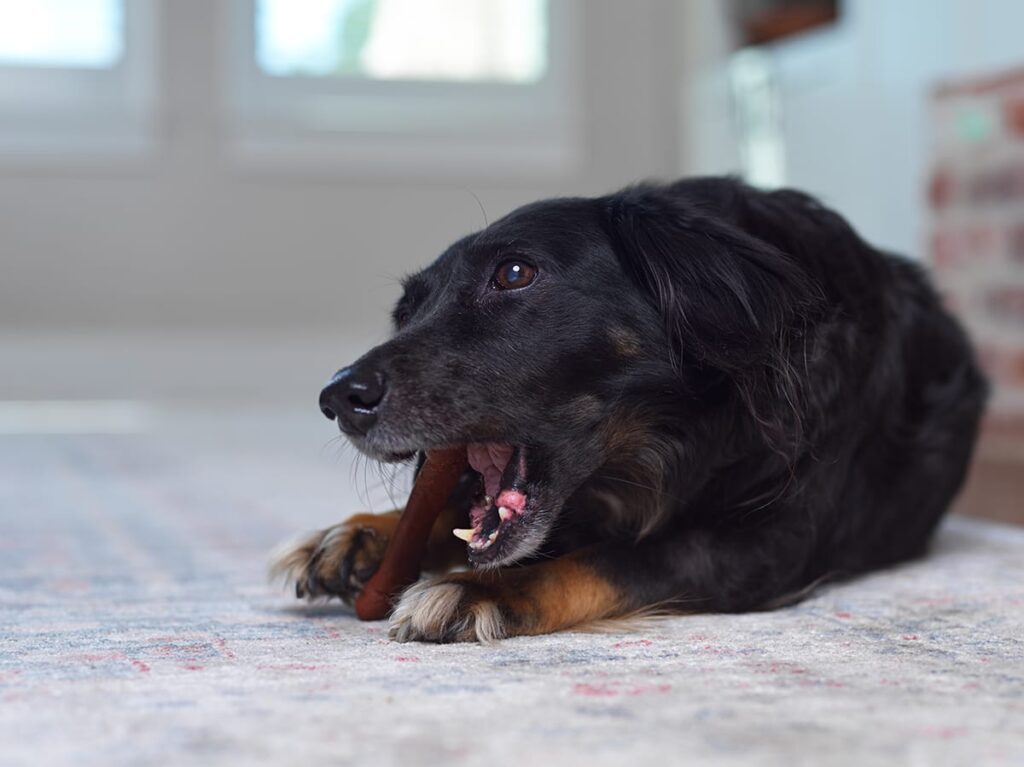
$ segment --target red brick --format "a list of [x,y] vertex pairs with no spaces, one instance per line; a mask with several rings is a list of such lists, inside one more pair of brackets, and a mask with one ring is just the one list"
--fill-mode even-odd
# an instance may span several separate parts
[[1010,99],[1005,103],[1003,114],[1005,127],[1008,134],[1014,136],[1020,140],[1024,140],[1024,99],[1019,98],[1015,99]]

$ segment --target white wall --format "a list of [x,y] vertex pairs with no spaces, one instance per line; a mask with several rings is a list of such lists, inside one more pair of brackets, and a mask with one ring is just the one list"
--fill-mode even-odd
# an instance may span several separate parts
[[413,178],[240,171],[228,161],[222,139],[219,79],[220,2],[205,0],[163,0],[161,91],[164,102],[159,148],[154,159],[135,168],[39,166],[18,169],[0,164],[0,331],[21,328],[339,328],[351,335],[377,336],[386,326],[386,309],[396,294],[395,277],[430,261],[447,243],[483,224],[475,193],[492,219],[526,201],[551,194],[596,193],[648,176],[673,177],[678,167],[676,5],[662,0],[583,0],[581,17],[584,168],[570,177],[554,180],[467,182]]
[[[881,245],[914,255],[923,253],[924,217],[923,191],[929,155],[928,94],[935,82],[1024,66],[1024,3],[1019,0],[845,0],[840,25],[772,47],[780,91],[788,184],[814,192],[849,218],[869,239]],[[723,57],[728,49],[709,36],[708,53],[691,92],[691,113],[698,122],[688,133],[685,159],[692,168],[711,173],[738,167],[728,103],[724,95]],[[714,23],[716,16],[705,9],[706,17]]]

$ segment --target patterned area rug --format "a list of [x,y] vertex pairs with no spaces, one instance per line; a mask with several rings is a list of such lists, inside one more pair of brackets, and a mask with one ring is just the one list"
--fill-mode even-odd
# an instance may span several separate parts
[[574,765],[695,763],[709,765],[1024,764],[1024,531],[951,517],[926,560],[824,590],[798,606],[762,615],[678,617],[622,634],[569,633],[482,646],[399,645],[389,641],[382,624],[359,624],[343,606],[301,606],[264,581],[267,551],[286,536],[330,523],[360,506],[349,463],[323,450],[320,423],[293,428],[255,417],[227,424],[199,414],[169,418],[154,432],[113,436],[0,436],[0,763],[89,765],[224,764]]

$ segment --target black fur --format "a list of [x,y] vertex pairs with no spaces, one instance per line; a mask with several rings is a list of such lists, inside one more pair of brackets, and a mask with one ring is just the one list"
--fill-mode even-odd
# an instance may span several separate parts
[[[598,199],[558,199],[529,205],[452,245],[430,268],[410,278],[395,313],[396,334],[353,366],[382,372],[389,386],[371,429],[351,436],[361,449],[384,460],[442,445],[492,441],[525,446],[529,460],[527,491],[533,505],[527,524],[487,564],[495,566],[578,551],[625,595],[624,609],[673,604],[683,609],[735,611],[770,606],[824,579],[888,565],[920,554],[964,479],[987,391],[964,332],[944,309],[919,266],[869,246],[836,214],[800,192],[760,192],[729,178],[702,178],[665,185],[641,185]],[[497,290],[492,279],[496,267],[513,258],[537,267],[534,283],[520,290]]]

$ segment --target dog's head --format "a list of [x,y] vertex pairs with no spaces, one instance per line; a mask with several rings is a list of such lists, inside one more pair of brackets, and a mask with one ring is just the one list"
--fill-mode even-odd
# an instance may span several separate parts
[[[320,406],[362,452],[382,461],[405,460],[426,449],[463,444],[480,481],[470,508],[469,559],[477,565],[502,565],[534,553],[555,526],[566,502],[587,486],[604,487],[610,479],[608,466],[617,466],[617,480],[654,488],[667,452],[700,454],[701,424],[730,397],[725,392],[751,371],[767,369],[802,288],[794,265],[777,250],[727,224],[700,214],[665,187],[637,187],[607,198],[551,200],[527,206],[454,244],[428,268],[408,278],[393,314],[394,336],[339,372],[321,394]],[[648,469],[629,475],[630,465]]]

